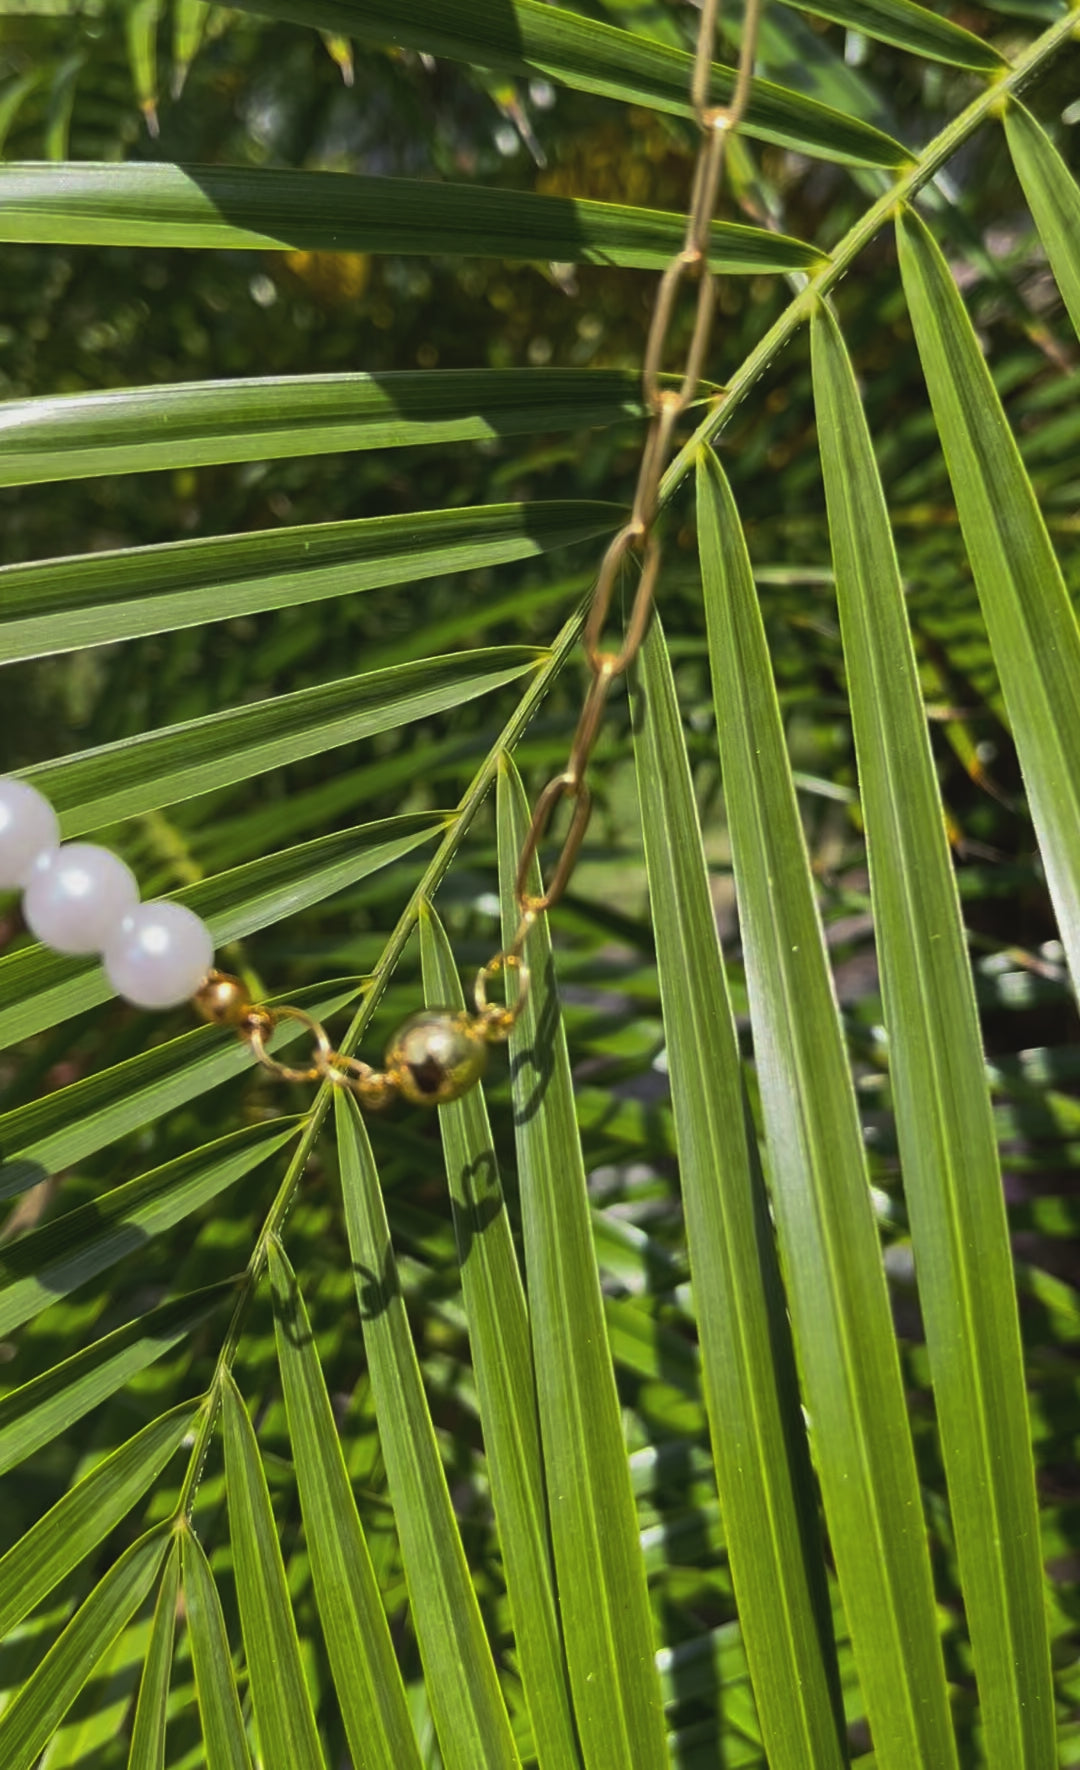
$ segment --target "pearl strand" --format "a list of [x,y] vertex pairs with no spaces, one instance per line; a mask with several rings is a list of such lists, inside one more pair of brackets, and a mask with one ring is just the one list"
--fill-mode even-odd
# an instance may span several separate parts
[[0,889],[21,889],[23,916],[32,933],[51,949],[67,954],[98,954],[113,990],[123,999],[142,1009],[167,1009],[178,1005],[200,990],[213,966],[213,940],[205,923],[187,907],[167,901],[139,902],[138,885],[130,869],[108,849],[90,843],[60,843],[59,822],[51,805],[35,788],[17,779],[0,776]]
[[[379,1109],[398,1096],[416,1105],[433,1106],[456,1100],[477,1083],[486,1065],[489,1045],[508,1039],[528,989],[528,973],[517,946],[491,960],[477,975],[474,1013],[447,1008],[427,1009],[410,1017],[388,1044],[381,1072],[349,1053],[336,1050],[321,1024],[298,1006],[252,1004],[243,981],[213,968],[213,940],[205,923],[185,906],[167,901],[139,902],[138,885],[130,869],[106,848],[86,843],[61,844],[58,817],[38,790],[13,777],[0,777],[0,890],[20,889],[26,924],[41,942],[64,954],[98,954],[115,994],[138,1008],[167,1010],[189,999],[195,1012],[211,1024],[233,1028],[262,1066],[286,1082],[332,1082],[349,1088],[365,1107]],[[283,1022],[300,1022],[307,1030],[314,1044],[309,1062],[296,1067],[273,1057],[266,1041]],[[515,1005],[501,1007],[487,1000],[488,979],[507,968],[517,971],[520,989]],[[532,925],[530,912],[521,928]]]

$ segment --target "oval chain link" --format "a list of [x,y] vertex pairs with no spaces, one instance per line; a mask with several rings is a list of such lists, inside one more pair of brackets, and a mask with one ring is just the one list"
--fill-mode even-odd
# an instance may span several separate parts
[[[331,1066],[335,1053],[329,1036],[320,1022],[303,1010],[287,1005],[272,1007],[252,1007],[241,1023],[240,1029],[258,1062],[280,1080],[301,1083],[321,1080]],[[312,1037],[314,1048],[311,1064],[302,1067],[284,1064],[270,1053],[265,1042],[279,1024],[286,1020],[297,1021],[305,1027]]]
[[[305,1011],[290,1005],[279,1005],[274,1007],[252,1006],[239,1023],[239,1030],[259,1063],[279,1080],[297,1083],[308,1083],[327,1079],[351,1089],[366,1107],[377,1107],[387,1104],[395,1091],[390,1079],[360,1059],[337,1050],[321,1022]],[[285,1020],[297,1021],[308,1031],[313,1043],[311,1062],[303,1067],[285,1064],[271,1054],[265,1043],[276,1027]]]
[[[703,0],[689,97],[703,138],[695,165],[684,244],[660,277],[643,360],[642,395],[649,417],[630,519],[613,537],[602,559],[584,627],[583,648],[592,678],[578,721],[567,765],[538,796],[518,862],[514,893],[521,917],[513,941],[482,968],[476,982],[477,1011],[510,1029],[525,1000],[529,977],[521,956],[527,934],[537,916],[557,903],[568,885],[588,826],[592,799],[585,777],[613,681],[629,669],[645,639],[663,557],[655,526],[659,510],[659,485],[672,454],[675,425],[695,398],[705,364],[716,302],[716,279],[708,264],[710,230],[722,178],[726,143],[743,119],[750,96],[751,77],[763,0],[747,0],[732,100],[728,106],[710,106],[709,93],[720,0]],[[678,387],[662,385],[663,362],[682,285],[696,278],[698,293],[691,336]],[[620,568],[632,551],[640,557],[640,574],[620,649],[605,650],[602,641]],[[536,892],[530,889],[530,874],[555,811],[564,798],[573,801],[570,823],[548,884]],[[500,1010],[487,1002],[487,980],[510,968],[519,973],[517,1002]]]
[[[592,677],[576,727],[566,768],[549,782],[537,799],[519,858],[514,889],[520,918],[513,938],[480,969],[474,987],[475,1025],[484,1040],[495,1042],[509,1037],[528,994],[529,972],[523,957],[526,939],[538,916],[559,901],[571,877],[589,822],[592,802],[586,775],[612,685],[633,664],[647,631],[661,565],[661,544],[655,531],[661,478],[671,456],[675,425],[695,397],[705,363],[715,305],[715,277],[708,264],[709,235],[722,175],[726,139],[739,125],[747,105],[762,0],[746,0],[740,56],[731,105],[711,108],[708,101],[719,0],[703,0],[691,86],[692,109],[704,136],[696,161],[683,247],[667,266],[659,282],[642,368],[643,403],[649,415],[630,518],[611,540],[601,562],[583,632],[583,650]],[[284,1004],[271,1007],[252,1004],[240,980],[214,970],[198,993],[200,1010],[211,1023],[234,1026],[262,1066],[282,1081],[304,1083],[328,1080],[352,1090],[366,1107],[382,1107],[397,1093],[401,1080],[335,1048],[322,1023],[302,1009]],[[663,360],[682,284],[696,277],[698,294],[690,342],[678,387],[663,386]],[[620,567],[632,551],[640,556],[640,575],[621,647],[613,652],[601,646]],[[553,815],[564,798],[572,802],[571,820],[548,885],[534,892],[530,878]],[[313,1040],[309,1063],[291,1066],[272,1055],[267,1043],[277,1027],[287,1021],[298,1022]],[[517,977],[516,997],[501,1004],[488,1000],[489,982],[512,971]]]

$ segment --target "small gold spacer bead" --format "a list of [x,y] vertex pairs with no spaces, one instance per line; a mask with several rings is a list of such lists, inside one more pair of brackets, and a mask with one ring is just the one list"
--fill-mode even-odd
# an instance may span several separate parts
[[240,1026],[252,1008],[247,990],[239,978],[213,969],[191,999],[192,1007],[205,1021],[222,1026]]

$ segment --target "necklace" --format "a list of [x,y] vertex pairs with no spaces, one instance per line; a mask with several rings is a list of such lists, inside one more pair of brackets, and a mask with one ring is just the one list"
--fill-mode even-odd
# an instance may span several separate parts
[[[491,1045],[508,1039],[528,992],[529,976],[522,954],[535,919],[556,905],[568,885],[592,812],[587,770],[613,683],[631,667],[647,630],[660,571],[661,545],[656,529],[663,473],[671,457],[676,424],[696,396],[706,357],[715,305],[715,278],[707,263],[709,231],[720,187],[727,140],[740,123],[748,100],[761,0],[748,0],[732,104],[722,108],[708,103],[719,0],[703,0],[689,95],[702,136],[694,171],[684,243],[660,277],[643,361],[642,394],[648,421],[631,512],[603,555],[583,630],[583,649],[590,676],[566,766],[542,789],[518,861],[515,890],[519,921],[511,941],[479,969],[472,1012],[429,1008],[408,1018],[389,1042],[381,1071],[335,1047],[322,1024],[296,1006],[254,1004],[240,979],[215,968],[212,937],[204,921],[185,906],[165,900],[141,902],[135,876],[121,859],[103,846],[80,842],[61,844],[57,814],[42,793],[16,777],[0,778],[0,889],[21,889],[24,920],[37,939],[61,954],[97,954],[115,994],[139,1008],[165,1010],[187,1001],[204,1021],[233,1028],[263,1066],[285,1081],[315,1082],[327,1079],[349,1088],[365,1107],[378,1108],[399,1096],[416,1105],[436,1105],[457,1099],[480,1080]],[[697,295],[690,341],[678,385],[662,371],[665,350],[683,282],[696,282]],[[622,644],[614,651],[601,644],[621,566],[631,553],[637,554],[640,572]],[[531,890],[534,863],[556,809],[564,799],[570,803],[570,822],[547,886]],[[300,1022],[313,1040],[310,1061],[301,1067],[282,1063],[268,1049],[275,1028],[287,1021]],[[499,974],[516,973],[517,997],[502,1004],[488,1000],[488,986]]]

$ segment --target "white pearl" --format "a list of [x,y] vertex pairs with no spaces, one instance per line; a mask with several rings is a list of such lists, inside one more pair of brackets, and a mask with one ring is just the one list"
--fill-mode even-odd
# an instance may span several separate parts
[[52,807],[42,794],[27,783],[13,778],[0,778],[0,890],[21,887],[39,854],[58,846],[60,837],[59,822]]
[[125,916],[104,947],[103,960],[105,972],[117,994],[138,1007],[162,1010],[179,1004],[195,993],[212,967],[214,950],[209,928],[196,914],[183,905],[165,901],[142,903]]
[[22,907],[25,920],[38,939],[59,952],[74,954],[101,952],[109,936],[138,901],[138,887],[132,871],[111,851],[91,843],[71,843],[39,854],[26,878]]

